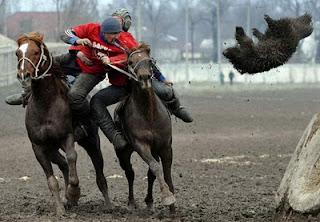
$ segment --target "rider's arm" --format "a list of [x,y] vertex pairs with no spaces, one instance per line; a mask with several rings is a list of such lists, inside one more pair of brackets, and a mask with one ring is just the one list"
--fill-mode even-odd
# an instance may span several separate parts
[[[118,67],[119,68],[124,69],[125,67],[125,63],[127,59],[127,57],[125,53],[121,53],[115,56],[113,56],[109,57],[101,53],[100,56],[100,58],[103,64],[108,65],[106,64],[111,64]],[[107,57],[107,59],[103,58],[106,57]]]
[[62,34],[61,32],[60,39],[63,41],[68,44],[77,45],[91,45],[91,41],[88,38],[89,34],[90,34],[97,24],[95,23],[86,23],[88,24],[83,24],[76,26],[72,28],[66,29]]
[[157,67],[157,65],[156,67],[153,63],[152,66],[152,71],[155,78],[162,82],[163,82],[167,79],[166,78]]
[[63,41],[68,44],[77,45],[76,40],[80,39],[76,34],[72,28],[68,28],[70,29],[66,29],[62,34],[61,32],[60,39]]

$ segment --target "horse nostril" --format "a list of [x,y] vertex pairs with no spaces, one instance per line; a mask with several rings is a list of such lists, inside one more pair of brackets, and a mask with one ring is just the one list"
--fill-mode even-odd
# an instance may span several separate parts
[[31,76],[31,72],[30,74],[29,72],[25,74],[25,78],[29,78]]
[[31,75],[31,73],[25,73],[27,74],[21,73],[17,73],[17,79],[22,81],[26,81],[26,80],[30,79]]

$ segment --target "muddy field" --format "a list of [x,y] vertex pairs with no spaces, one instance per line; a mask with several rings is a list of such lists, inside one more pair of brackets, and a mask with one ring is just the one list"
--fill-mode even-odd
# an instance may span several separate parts
[[[275,209],[274,194],[281,180],[291,156],[302,133],[313,115],[320,111],[320,88],[316,85],[298,85],[294,86],[280,85],[246,85],[224,86],[191,84],[188,88],[177,86],[184,105],[190,107],[195,119],[192,124],[187,124],[173,118],[173,147],[174,151],[173,174],[177,203],[177,217],[182,221],[272,221]],[[67,211],[67,216],[63,218],[55,218],[53,204],[42,169],[36,160],[27,137],[24,122],[24,108],[5,105],[4,98],[11,93],[19,91],[17,86],[9,88],[0,88],[0,221],[152,221],[170,221],[167,208],[162,206],[158,184],[154,188],[155,212],[149,212],[145,210],[144,198],[146,194],[147,180],[146,181],[147,168],[138,155],[134,154],[133,163],[136,172],[135,189],[136,198],[140,208],[131,212],[126,208],[127,194],[127,184],[124,173],[120,167],[112,147],[105,137],[101,135],[102,149],[105,160],[105,172],[108,181],[110,197],[117,208],[110,213],[103,208],[103,199],[95,183],[95,174],[88,156],[82,148],[77,145],[78,157],[78,170],[82,194],[79,205]],[[62,186],[63,181],[57,167],[55,171]]]

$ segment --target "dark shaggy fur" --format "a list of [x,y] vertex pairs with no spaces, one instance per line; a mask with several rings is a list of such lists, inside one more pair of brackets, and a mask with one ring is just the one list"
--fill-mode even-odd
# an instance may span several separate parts
[[233,64],[235,69],[236,69],[242,74],[246,73],[253,74],[266,71],[284,64],[288,61],[296,50],[300,40],[310,35],[313,31],[311,15],[307,14],[294,18],[282,18],[278,20],[273,20],[266,14],[264,18],[268,24],[268,27],[264,34],[257,29],[253,28],[253,35],[260,41],[256,44],[247,36],[242,27],[236,27],[236,32],[235,37],[238,44],[223,51],[223,55]]

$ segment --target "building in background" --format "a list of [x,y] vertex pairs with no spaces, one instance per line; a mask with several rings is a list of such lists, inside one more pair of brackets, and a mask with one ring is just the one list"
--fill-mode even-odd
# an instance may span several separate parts
[[7,36],[13,39],[17,39],[21,33],[28,33],[34,31],[39,31],[44,34],[45,41],[56,41],[58,33],[57,20],[57,12],[15,12],[15,13],[7,17],[6,28],[7,32]]

